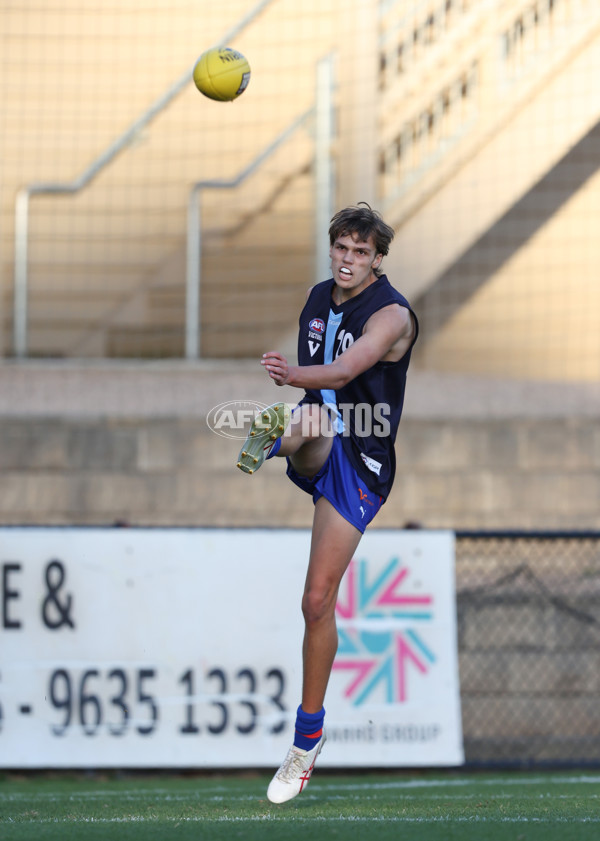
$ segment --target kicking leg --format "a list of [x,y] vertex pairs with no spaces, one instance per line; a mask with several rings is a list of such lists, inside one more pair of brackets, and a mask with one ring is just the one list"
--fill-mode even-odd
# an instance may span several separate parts
[[256,416],[238,457],[237,467],[250,475],[260,468],[265,459],[274,455],[289,457],[296,472],[301,476],[314,476],[325,462],[331,449],[333,435],[328,414],[319,404],[305,404],[296,408],[292,413],[284,402],[267,407]]
[[292,414],[291,421],[282,439],[277,455],[289,458],[292,466],[297,473],[302,476],[312,477],[320,470],[330,453],[334,435],[328,413],[324,408],[317,404],[305,404],[296,408]]

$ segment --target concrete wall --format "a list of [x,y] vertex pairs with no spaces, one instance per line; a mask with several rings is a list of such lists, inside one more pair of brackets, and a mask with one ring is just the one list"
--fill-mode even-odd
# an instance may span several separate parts
[[[230,400],[257,401],[266,405],[278,399],[294,404],[301,396],[296,388],[273,386],[257,361],[172,362],[139,364],[35,362],[0,365],[0,524],[109,524],[119,520],[142,525],[253,526],[264,525],[310,526],[313,502],[286,479],[284,460],[276,459],[250,478],[234,468],[241,442],[215,435],[205,423],[211,408]],[[397,440],[397,478],[391,495],[375,522],[375,527],[397,527],[416,520],[426,527],[538,529],[600,528],[600,392],[595,384],[521,382],[460,375],[436,375],[416,367],[410,372],[403,418]]]
[[[250,526],[271,525],[310,526],[312,502],[285,478],[283,459],[269,464],[252,478],[235,469],[239,443],[214,435],[201,418],[116,418],[18,417],[4,418],[0,424],[0,467],[2,474],[0,517],[1,524],[110,524],[119,520],[138,525]],[[408,521],[419,521],[424,527],[554,529],[600,528],[600,427],[594,418],[473,420],[406,418],[402,424],[398,444],[398,475],[392,494],[375,522],[378,527],[400,527]]]

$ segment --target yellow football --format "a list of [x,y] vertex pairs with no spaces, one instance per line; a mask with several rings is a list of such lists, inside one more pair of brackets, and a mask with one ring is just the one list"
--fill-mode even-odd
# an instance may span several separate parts
[[219,101],[232,101],[242,94],[247,87],[250,80],[251,73],[248,61],[240,52],[228,47],[210,48],[202,54],[194,67],[193,76],[195,84],[199,91],[208,98]]

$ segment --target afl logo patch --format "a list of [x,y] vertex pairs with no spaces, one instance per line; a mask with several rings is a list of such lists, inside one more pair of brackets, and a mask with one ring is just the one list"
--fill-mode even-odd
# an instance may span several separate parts
[[309,324],[309,330],[313,331],[322,335],[325,331],[326,326],[324,321],[319,318],[313,318]]

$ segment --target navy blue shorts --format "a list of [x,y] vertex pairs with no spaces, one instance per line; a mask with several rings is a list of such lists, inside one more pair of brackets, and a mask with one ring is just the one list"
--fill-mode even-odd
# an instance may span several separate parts
[[373,519],[381,507],[383,499],[368,489],[351,464],[344,451],[340,438],[337,434],[333,439],[331,451],[325,463],[315,476],[308,478],[298,474],[287,459],[287,475],[301,489],[312,495],[314,504],[321,496],[325,497],[338,512],[362,533]]

